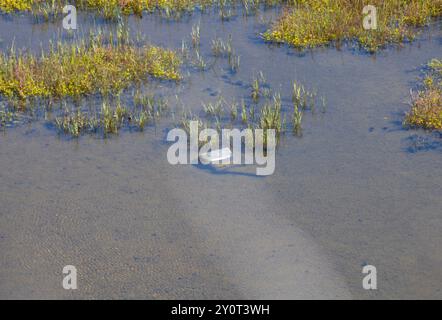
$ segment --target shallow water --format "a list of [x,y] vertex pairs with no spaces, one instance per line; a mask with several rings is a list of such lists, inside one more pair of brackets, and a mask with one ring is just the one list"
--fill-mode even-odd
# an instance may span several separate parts
[[[442,298],[442,226],[441,207],[442,161],[439,135],[401,129],[401,123],[409,93],[423,64],[440,54],[442,34],[438,24],[424,31],[418,41],[401,49],[388,49],[373,57],[350,49],[320,49],[301,54],[285,47],[267,46],[256,35],[266,29],[264,23],[276,13],[269,11],[259,17],[238,18],[222,23],[212,14],[197,15],[180,22],[166,22],[153,16],[131,20],[132,33],[141,32],[151,43],[180,49],[182,38],[188,38],[193,24],[201,22],[201,52],[210,62],[210,42],[217,36],[225,39],[232,33],[234,47],[241,58],[240,72],[231,75],[226,61],[221,59],[207,72],[190,70],[181,84],[153,83],[154,88],[171,97],[178,94],[183,104],[196,112],[201,111],[201,101],[213,101],[222,94],[228,101],[250,97],[249,84],[254,74],[261,69],[273,88],[280,88],[285,109],[289,107],[292,81],[297,79],[327,98],[327,112],[305,116],[302,139],[286,134],[277,153],[275,175],[263,178],[254,176],[254,167],[231,168],[220,172],[192,166],[170,166],[166,158],[165,132],[172,124],[166,120],[157,127],[149,127],[144,133],[126,132],[107,140],[86,136],[77,141],[58,137],[55,131],[42,120],[7,130],[0,138],[0,251],[0,297],[5,298],[414,298]],[[16,47],[37,50],[60,32],[57,25],[32,25],[27,17],[10,19],[2,17],[0,21],[1,49],[5,50],[14,40]],[[68,292],[61,288],[62,266],[74,264],[79,271],[79,290]],[[362,288],[362,267],[366,264],[376,265],[378,272],[378,291],[367,291]],[[79,23],[81,33],[93,25],[89,17]]]

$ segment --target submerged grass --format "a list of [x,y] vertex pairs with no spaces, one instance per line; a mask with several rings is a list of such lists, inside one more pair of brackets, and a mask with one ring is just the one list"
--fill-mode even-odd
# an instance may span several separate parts
[[[440,17],[442,13],[442,0],[372,0],[368,2],[361,0],[291,0],[278,20],[273,24],[272,28],[263,34],[264,39],[268,41],[287,43],[295,47],[302,49],[326,45],[332,42],[338,43],[347,40],[356,40],[361,47],[370,52],[374,52],[388,44],[393,43],[397,44],[407,40],[411,41],[415,36],[414,27],[425,25],[431,17]],[[369,4],[375,6],[377,10],[377,30],[364,30],[363,25],[363,7]]]
[[404,125],[410,127],[419,127],[432,130],[434,129],[438,130],[442,130],[442,60],[434,59],[428,63],[427,72],[422,85],[422,89],[415,93],[411,92],[412,105],[410,111],[405,115]]

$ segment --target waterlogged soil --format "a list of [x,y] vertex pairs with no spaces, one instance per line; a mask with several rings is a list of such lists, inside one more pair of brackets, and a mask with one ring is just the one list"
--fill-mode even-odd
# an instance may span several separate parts
[[[54,298],[58,299],[111,298],[163,299],[176,298],[238,299],[243,298],[343,298],[366,299],[397,298],[441,298],[442,268],[442,147],[440,134],[402,129],[401,123],[407,104],[410,87],[414,86],[422,65],[440,54],[442,39],[440,24],[425,30],[416,42],[399,49],[387,49],[375,56],[369,56],[348,47],[319,49],[301,54],[287,47],[268,46],[256,35],[266,29],[265,22],[276,14],[269,11],[257,17],[238,18],[222,23],[216,14],[195,15],[177,22],[168,22],[153,16],[130,20],[132,33],[142,33],[151,43],[178,49],[197,21],[201,23],[201,51],[211,67],[205,73],[186,68],[184,80],[178,85],[161,82],[151,84],[153,88],[172,98],[176,94],[187,108],[200,113],[202,101],[213,102],[221,95],[227,100],[249,98],[252,76],[261,69],[271,86],[281,91],[284,109],[290,106],[292,80],[298,80],[327,98],[327,110],[304,116],[302,138],[284,135],[277,153],[275,173],[267,177],[257,177],[253,165],[221,169],[188,165],[172,166],[167,162],[165,137],[173,122],[166,119],[142,132],[124,132],[105,140],[94,135],[71,139],[61,136],[42,119],[5,130],[0,139],[0,298]],[[14,41],[15,46],[37,50],[59,36],[69,39],[58,24],[34,24],[26,17],[0,17],[0,47],[4,50]],[[226,60],[210,58],[210,41],[216,37],[227,38],[231,33],[234,47],[242,59],[238,73],[230,73]],[[61,288],[64,265],[75,265],[78,271],[78,289],[70,292]],[[367,291],[362,286],[364,264],[377,267],[377,290]],[[95,25],[91,18],[79,16],[79,32],[86,32]]]

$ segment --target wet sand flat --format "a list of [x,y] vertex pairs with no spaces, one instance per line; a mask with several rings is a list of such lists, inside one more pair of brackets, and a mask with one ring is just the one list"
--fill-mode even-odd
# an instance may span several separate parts
[[[0,135],[0,298],[6,299],[263,299],[377,299],[390,298],[403,299],[442,299],[442,215],[442,149],[434,135],[421,131],[405,130],[401,124],[409,93],[422,65],[440,53],[442,35],[438,26],[425,30],[415,44],[407,44],[400,50],[388,49],[373,57],[348,49],[324,48],[301,54],[285,47],[267,46],[256,37],[265,28],[259,19],[235,19],[220,25],[208,14],[185,21],[166,24],[152,17],[132,22],[133,30],[141,30],[154,43],[174,48],[180,48],[182,38],[190,33],[193,23],[202,21],[202,54],[210,56],[210,40],[234,34],[233,44],[242,58],[239,73],[231,74],[218,64],[207,72],[192,72],[177,86],[161,83],[153,85],[170,95],[179,94],[181,101],[195,112],[201,111],[201,101],[211,101],[220,96],[239,99],[250,96],[250,78],[261,69],[271,85],[281,89],[283,104],[289,106],[292,81],[296,79],[319,90],[328,100],[327,112],[305,116],[302,139],[285,135],[277,152],[275,174],[264,178],[256,177],[254,167],[244,166],[218,171],[198,166],[172,166],[167,162],[165,136],[172,124],[166,121],[143,132],[123,132],[108,139],[86,136],[76,140],[58,136],[56,130],[42,120],[10,129]],[[25,25],[16,37],[16,46],[38,50],[40,43],[53,36],[56,28]],[[378,272],[378,291],[367,291],[362,288],[362,267],[367,264],[376,265]],[[62,267],[70,263],[78,268],[78,290],[68,291],[62,288]],[[15,37],[4,28],[12,28],[17,22],[0,19],[2,48]],[[412,138],[417,135],[435,140],[436,147],[416,150]]]

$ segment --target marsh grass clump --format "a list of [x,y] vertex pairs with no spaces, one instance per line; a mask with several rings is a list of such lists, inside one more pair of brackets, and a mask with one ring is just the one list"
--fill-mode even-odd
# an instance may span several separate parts
[[248,123],[248,116],[247,107],[245,102],[244,99],[241,102],[241,121],[243,125],[247,125]]
[[[134,15],[142,17],[143,12],[158,12],[163,16],[167,18],[178,18],[185,13],[193,11],[197,6],[203,8],[216,2],[212,0],[74,0],[69,2],[78,9],[85,11],[92,11],[98,14],[108,20],[116,20],[123,16]],[[7,13],[13,13],[19,11],[31,11],[37,17],[47,18],[60,16],[63,8],[66,4],[66,0],[53,0],[49,1],[41,0],[0,0],[0,11]]]
[[224,107],[225,101],[223,97],[221,97],[214,103],[207,103],[207,104],[203,102],[203,109],[206,115],[206,116],[211,117],[222,118],[222,117],[224,113]]
[[279,92],[274,94],[272,99],[267,101],[262,108],[257,120],[255,127],[264,130],[263,142],[267,145],[267,129],[271,129],[275,130],[276,138],[276,143],[279,144],[281,139],[282,135],[284,135],[286,130],[286,116],[282,110],[282,103],[281,96]]
[[[305,86],[295,81],[294,80],[292,88],[292,101],[295,109],[296,108],[304,111],[309,109],[312,113],[316,113],[316,107],[318,103],[317,101],[318,99],[316,91],[311,91],[305,88]],[[325,108],[325,99],[321,96],[320,100],[322,103],[323,111]]]
[[75,111],[71,112],[67,110],[63,116],[55,118],[55,124],[59,131],[70,135],[74,137],[79,137],[82,133],[87,131],[91,131],[98,128],[98,122],[95,118],[93,119],[89,117],[85,113],[80,110]]
[[259,100],[264,88],[262,87],[266,85],[266,80],[261,70],[256,77],[255,75],[252,81],[251,88],[252,88],[251,97],[254,103],[258,103]]
[[155,124],[159,122],[161,118],[167,114],[169,110],[169,104],[168,100],[161,97],[157,97],[151,93],[146,95],[141,95],[138,102],[136,98],[134,98],[134,105],[135,109],[133,112],[129,112],[128,118],[131,122],[132,119],[134,124],[140,131],[144,131],[145,126],[151,122]]
[[321,105],[322,112],[325,112],[326,108],[326,101],[324,97],[318,97],[317,92],[306,89],[305,86],[295,81],[294,80],[292,87],[292,95],[293,111],[292,118],[293,134],[297,136],[302,136],[302,121],[304,112],[308,110],[313,114],[315,114],[317,105]]
[[151,117],[148,112],[143,110],[143,111],[140,112],[139,115],[134,118],[134,120],[140,131],[144,131],[144,129],[146,125]]
[[182,60],[186,62],[186,64],[194,68],[199,71],[204,71],[209,67],[205,59],[201,53],[200,46],[200,23],[192,25],[192,30],[190,34],[190,42],[185,39],[182,40],[180,53]]
[[235,15],[232,9],[232,6],[229,5],[229,1],[223,0],[219,0],[218,3],[219,17],[220,17],[222,21],[227,21],[229,20]]
[[292,118],[293,129],[293,133],[297,136],[301,136],[302,134],[302,121],[303,113],[295,103],[294,106],[294,110]]
[[153,46],[135,47],[134,45],[106,43],[102,37],[97,37],[89,44],[82,42],[70,45],[60,43],[53,45],[48,53],[42,52],[39,58],[30,53],[17,52],[12,48],[9,53],[0,54],[0,95],[10,99],[26,100],[31,97],[56,98],[79,97],[100,92],[103,96],[120,92],[132,84],[141,83],[148,80],[149,76],[161,79],[180,80],[179,70],[181,63],[175,52],[158,47]]
[[191,62],[192,65],[197,69],[201,71],[203,71],[207,69],[207,64],[202,55],[201,55],[199,50],[196,50],[195,53],[193,60]]
[[228,62],[230,67],[230,71],[233,73],[234,73],[238,72],[240,65],[241,57],[238,55],[235,54],[230,57],[229,58]]
[[[195,120],[198,124],[198,130],[199,132],[204,129],[209,127],[208,123],[206,122],[198,116],[197,115],[193,115],[192,112],[189,112],[183,111],[180,121],[177,125],[177,126],[181,128],[190,136],[190,122]],[[200,141],[201,145],[205,143]]]
[[411,92],[411,110],[405,115],[404,125],[408,127],[419,127],[431,130],[442,130],[442,60],[434,59],[428,63],[428,65],[421,89],[416,93]]
[[230,58],[231,56],[234,52],[232,44],[232,35],[230,34],[227,41],[225,41],[221,38],[217,38],[213,40],[212,41],[212,45],[211,47],[213,55],[217,57],[226,57]]
[[157,119],[163,116],[167,111],[169,107],[167,100],[161,97],[157,97],[153,94],[141,94],[137,91],[134,96],[133,103],[135,107],[140,109],[141,111],[145,112],[148,119]]
[[229,68],[232,73],[236,73],[239,69],[241,60],[241,57],[237,54],[235,52],[232,45],[232,36],[230,33],[227,42],[220,38],[216,38],[212,40],[211,50],[213,55],[218,58],[227,58],[228,62]]
[[33,5],[32,6],[32,13],[36,21],[53,21],[58,17],[62,15],[63,5],[61,5],[60,1],[53,0],[51,1],[34,1]]
[[6,108],[2,105],[0,108],[0,129],[3,129],[10,125],[15,121],[16,117],[15,113]]
[[103,102],[100,117],[100,124],[103,130],[103,134],[106,136],[110,134],[116,134],[121,126],[121,123],[118,118],[117,111],[112,111],[111,107],[107,103]]
[[199,23],[192,26],[191,37],[193,47],[196,48],[200,46],[200,23]]
[[212,40],[211,48],[213,55],[217,57],[222,55],[225,50],[225,44],[221,38],[217,38]]
[[276,93],[273,97],[272,103],[267,103],[262,107],[261,112],[259,119],[259,128],[264,129],[275,129],[277,137],[281,134],[282,130],[281,103],[281,98],[279,93]]
[[230,120],[231,122],[235,122],[237,120],[238,114],[238,103],[235,101],[233,101],[230,107]]
[[[426,25],[431,17],[440,17],[442,13],[442,0],[373,0],[368,3],[362,0],[294,0],[289,2],[283,13],[268,31],[263,34],[263,38],[268,41],[287,43],[299,49],[303,49],[326,45],[333,42],[338,44],[346,40],[350,41],[355,40],[364,49],[370,52],[374,52],[388,44],[399,44],[405,41],[412,41],[415,36],[415,27]],[[364,30],[363,25],[363,7],[368,4],[377,7],[377,30]]]

